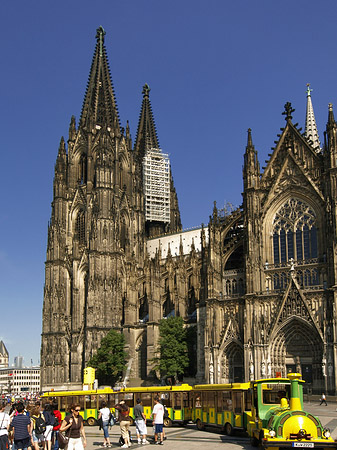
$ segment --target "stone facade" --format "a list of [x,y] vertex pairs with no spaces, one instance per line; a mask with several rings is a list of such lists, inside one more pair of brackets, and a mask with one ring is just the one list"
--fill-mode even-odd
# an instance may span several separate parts
[[133,147],[128,124],[124,130],[120,125],[104,44],[104,31],[100,28],[79,125],[71,118],[67,144],[61,139],[55,170],[52,212],[48,233],[41,354],[41,383],[43,389],[61,383],[80,384],[85,364],[98,347],[103,336],[112,328],[120,330],[126,337],[131,379],[139,383],[149,377],[159,333],[158,324],[161,318],[176,314],[183,317],[187,326],[197,326],[197,380],[212,383],[231,382],[285,374],[291,370],[301,371],[312,390],[336,392],[337,329],[336,318],[337,235],[336,231],[337,149],[337,126],[330,106],[324,149],[319,148],[309,90],[308,100],[311,123],[304,134],[292,122],[292,107],[287,103],[285,110],[286,121],[266,167],[261,171],[249,129],[243,169],[243,204],[238,210],[223,212],[215,206],[208,225],[192,232],[182,232],[177,197],[171,175],[170,223],[154,223],[145,221],[142,170],[142,160],[147,149],[159,147],[149,96],[149,88],[145,84],[137,135]]

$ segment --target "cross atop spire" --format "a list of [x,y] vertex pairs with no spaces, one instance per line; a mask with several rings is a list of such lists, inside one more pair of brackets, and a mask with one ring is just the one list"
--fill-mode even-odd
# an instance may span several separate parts
[[307,140],[311,141],[311,145],[318,154],[321,150],[321,145],[319,139],[317,127],[315,119],[311,96],[312,89],[310,89],[310,85],[311,84],[307,83],[307,104],[306,111],[305,132],[305,136]]
[[144,84],[142,92],[143,96],[143,100],[139,119],[138,128],[136,137],[134,150],[142,157],[144,156],[147,149],[155,148],[158,149],[159,147],[159,143],[158,139],[150,101],[149,96],[150,89],[148,84]]
[[105,126],[110,128],[116,135],[120,135],[120,126],[117,105],[115,99],[113,85],[111,80],[110,71],[104,44],[105,31],[101,25],[96,31],[96,38],[97,42],[92,62],[87,88],[83,104],[80,122],[80,126],[90,129],[96,125],[100,127]]

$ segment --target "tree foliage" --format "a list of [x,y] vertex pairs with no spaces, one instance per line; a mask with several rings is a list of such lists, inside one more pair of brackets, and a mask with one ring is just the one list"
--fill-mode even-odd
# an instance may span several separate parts
[[159,356],[154,359],[155,363],[154,369],[160,371],[161,376],[172,376],[177,377],[184,374],[186,368],[189,364],[188,353],[186,338],[186,331],[182,317],[169,317],[169,318],[161,320],[159,326],[160,335],[159,342]]
[[126,363],[127,353],[124,351],[125,341],[124,335],[113,329],[111,329],[106,336],[102,339],[101,344],[96,353],[88,362],[87,365],[96,369],[96,376],[100,385],[109,385],[113,386],[122,374],[126,367]]

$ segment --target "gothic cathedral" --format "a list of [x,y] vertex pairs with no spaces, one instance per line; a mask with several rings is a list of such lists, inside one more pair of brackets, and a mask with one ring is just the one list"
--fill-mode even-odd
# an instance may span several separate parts
[[150,88],[145,84],[137,133],[133,145],[128,122],[124,130],[121,126],[104,43],[104,29],[98,28],[97,40],[79,124],[72,116],[67,143],[61,139],[55,166],[54,187],[51,218],[49,225],[45,277],[41,355],[41,385],[44,390],[61,384],[80,385],[84,367],[111,328],[121,331],[126,337],[131,382],[139,384],[149,378],[159,334],[159,320],[170,315],[181,315],[188,327],[195,327],[197,363],[195,378],[198,382],[223,383],[273,376],[285,376],[288,371],[300,371],[312,392],[336,392],[337,386],[337,223],[337,126],[330,104],[324,144],[320,144],[308,85],[306,124],[304,134],[292,121],[293,110],[290,103],[285,104],[285,122],[266,167],[261,169],[249,129],[243,169],[243,202],[241,207],[232,211],[219,210],[215,204],[208,226],[183,232],[175,187],[168,158],[160,149],[149,97]]

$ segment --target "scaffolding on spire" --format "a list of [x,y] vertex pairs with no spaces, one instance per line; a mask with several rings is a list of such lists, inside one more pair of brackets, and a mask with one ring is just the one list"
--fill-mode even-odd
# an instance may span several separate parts
[[146,150],[143,160],[143,186],[145,202],[145,217],[146,221],[152,221],[168,223],[170,222],[170,163],[168,154],[162,153],[161,149],[154,148]]

